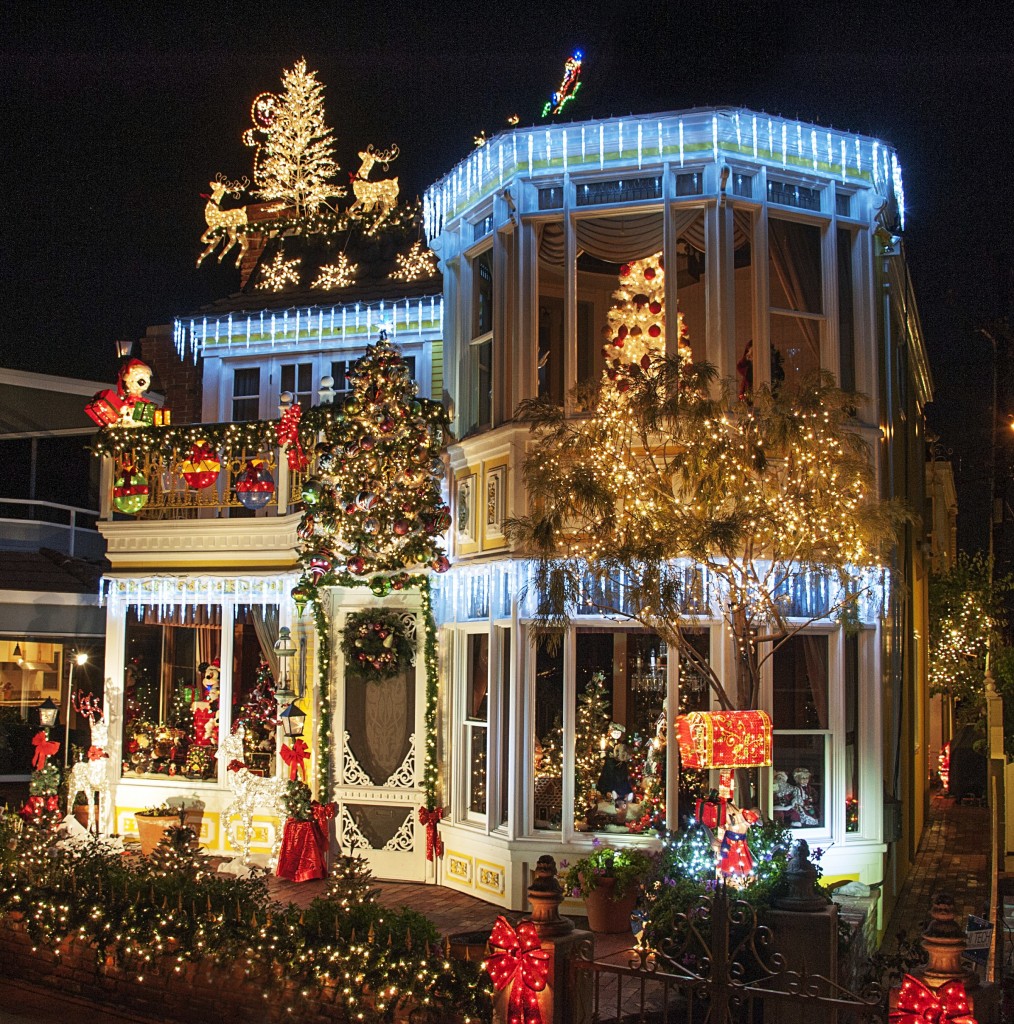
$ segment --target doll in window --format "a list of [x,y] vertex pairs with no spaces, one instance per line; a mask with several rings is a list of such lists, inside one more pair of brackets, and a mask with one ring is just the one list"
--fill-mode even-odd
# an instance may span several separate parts
[[812,783],[810,770],[804,767],[794,769],[793,778],[790,823],[792,828],[819,826],[820,822],[818,817],[816,788]]
[[191,708],[193,719],[193,743],[198,746],[218,746],[219,699],[220,693],[220,660],[216,659],[209,663],[203,663],[197,667],[202,674],[203,692],[201,698],[192,703]]
[[774,820],[782,824],[790,824],[792,820],[794,788],[788,779],[788,772],[778,770],[773,773],[772,786],[773,790],[773,804],[772,808]]
[[624,740],[626,729],[621,723],[612,722],[606,738],[605,761],[599,779],[597,787],[600,793],[609,796],[614,800],[618,799],[631,800],[633,796],[629,775],[630,752]]

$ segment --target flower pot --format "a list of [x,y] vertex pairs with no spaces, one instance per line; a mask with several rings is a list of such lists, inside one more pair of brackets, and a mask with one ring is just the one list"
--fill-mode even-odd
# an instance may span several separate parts
[[88,828],[89,822],[89,807],[86,803],[85,805],[76,805],[72,808],[74,816],[80,825],[85,828]]
[[167,830],[180,825],[180,819],[177,815],[154,816],[135,814],[142,854],[147,855],[151,854],[158,845]]
[[636,889],[627,892],[619,898],[614,896],[616,880],[612,878],[601,877],[596,887],[585,899],[585,903],[589,929],[593,932],[609,934],[621,933],[630,930],[630,916],[636,905],[637,897]]

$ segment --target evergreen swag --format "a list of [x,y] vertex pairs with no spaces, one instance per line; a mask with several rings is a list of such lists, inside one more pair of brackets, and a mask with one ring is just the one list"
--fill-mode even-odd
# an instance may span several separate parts
[[403,616],[407,613],[374,609],[349,614],[342,635],[342,648],[350,673],[369,681],[378,681],[396,676],[407,665],[412,663],[415,651],[413,642],[408,636]]
[[286,785],[285,796],[283,797],[287,819],[304,822],[311,820],[313,816],[312,811],[312,794],[307,784],[297,780],[290,780]]

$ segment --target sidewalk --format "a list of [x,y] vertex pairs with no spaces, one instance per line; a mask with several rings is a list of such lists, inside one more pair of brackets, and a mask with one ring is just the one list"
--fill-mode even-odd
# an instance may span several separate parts
[[930,810],[913,866],[903,885],[898,902],[894,908],[884,936],[883,952],[896,950],[898,932],[904,932],[908,939],[918,938],[928,923],[932,898],[936,892],[949,892],[954,898],[956,920],[964,926],[967,914],[983,915],[988,903],[990,891],[989,878],[990,815],[988,807],[959,804],[941,793],[935,793],[931,798]]

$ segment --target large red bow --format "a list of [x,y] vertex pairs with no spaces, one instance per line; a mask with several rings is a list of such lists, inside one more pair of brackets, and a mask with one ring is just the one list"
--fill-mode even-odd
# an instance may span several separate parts
[[297,402],[283,412],[276,428],[276,438],[278,445],[285,448],[289,470],[299,472],[309,464],[299,440],[298,430],[301,414],[301,407]]
[[972,1015],[964,985],[960,980],[951,981],[936,990],[932,990],[921,980],[911,975],[904,975],[899,994],[897,1008],[890,1013],[889,1020],[895,1024],[926,1024],[932,1022],[955,1024],[976,1024],[976,1020]]
[[108,758],[109,754],[102,748],[94,746],[90,746],[87,753],[88,759],[92,761],[98,760],[104,758]]
[[513,1024],[542,1024],[538,993],[547,987],[551,952],[541,949],[541,940],[532,922],[521,922],[515,929],[505,917],[498,916],[489,940],[490,945],[503,951],[492,954],[487,960],[486,967],[497,992],[511,985],[508,1004],[508,1020]]
[[422,806],[419,810],[419,820],[426,828],[426,860],[431,861],[443,855],[443,844],[438,834],[437,828],[438,822],[442,819],[444,811],[442,807],[431,809]]
[[45,767],[47,757],[55,755],[59,751],[61,744],[56,741],[49,741],[46,730],[40,730],[34,737],[32,742],[36,749],[32,761],[33,768],[37,770],[42,771]]
[[304,762],[308,759],[310,752],[306,743],[301,739],[297,738],[291,748],[283,742],[280,752],[283,761],[289,768],[289,781],[295,781],[298,777],[306,783],[306,770]]

